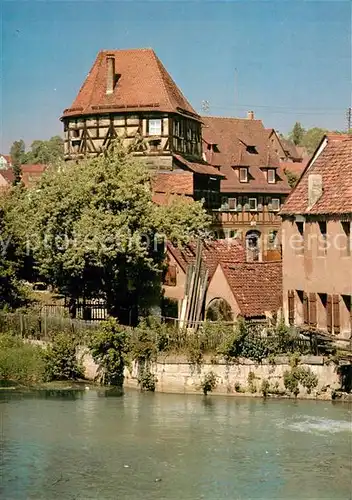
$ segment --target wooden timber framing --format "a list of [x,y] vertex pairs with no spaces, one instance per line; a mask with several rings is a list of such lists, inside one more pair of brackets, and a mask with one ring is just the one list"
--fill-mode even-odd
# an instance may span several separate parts
[[[130,112],[104,113],[99,110],[98,114],[83,116],[71,116],[62,118],[64,124],[65,160],[79,159],[85,156],[90,157],[100,155],[104,149],[108,147],[115,138],[121,138],[126,147],[130,146],[137,139],[143,139],[144,147],[136,151],[136,155],[169,156],[173,153],[185,154],[201,160],[201,123],[189,116],[185,116],[181,114],[160,112]],[[150,133],[150,120],[160,120],[160,135],[154,135]]]

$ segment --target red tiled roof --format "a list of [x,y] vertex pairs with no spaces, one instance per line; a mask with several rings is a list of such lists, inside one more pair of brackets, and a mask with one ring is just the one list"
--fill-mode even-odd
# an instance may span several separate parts
[[8,184],[12,184],[15,179],[14,173],[12,168],[8,168],[6,169],[0,170],[0,175],[6,180]]
[[[139,110],[189,113],[200,120],[199,116],[183,95],[152,49],[147,48],[143,49],[136,49],[100,51],[72,106],[64,111],[64,116],[70,116],[95,113],[99,112],[117,110]],[[115,57],[115,71],[118,76],[112,95],[106,94],[107,72],[107,55]]]
[[[270,142],[268,133],[260,120],[216,117],[201,117],[204,123],[203,134],[204,143],[203,147],[208,163],[219,166],[226,178],[221,181],[221,192],[231,193],[236,192],[258,193],[262,192],[273,193],[289,193],[290,189],[283,171],[280,166],[279,159]],[[248,167],[250,180],[248,183],[240,183],[234,168],[239,166]],[[277,180],[276,184],[269,184],[266,179],[264,169],[269,167],[276,168]],[[219,152],[208,151],[208,144],[216,144]],[[256,153],[247,152],[247,146],[255,146]]]
[[12,162],[11,156],[9,155],[4,154],[0,154],[0,156],[4,158],[7,162],[10,166]]
[[[209,279],[213,276],[218,264],[221,262],[233,263],[238,262],[245,262],[246,256],[245,248],[241,240],[237,239],[230,239],[226,240],[217,240],[204,242],[202,252],[202,260],[208,270],[209,275]],[[168,242],[167,245],[167,249],[173,256],[182,268],[185,273],[189,264],[195,263],[197,243],[193,242],[183,247],[177,247]]]
[[46,170],[47,166],[48,165],[42,164],[23,164],[22,163],[21,168],[22,173],[42,173]]
[[173,158],[175,159],[179,162],[184,166],[185,166],[193,172],[199,174],[209,175],[219,177],[224,177],[224,176],[218,169],[213,166],[206,163],[196,162],[191,161],[187,160],[183,157],[181,155],[175,154],[174,153]]
[[[344,135],[328,134],[323,140],[321,144],[322,146],[326,140],[326,145],[322,151],[317,157],[315,154],[308,164],[299,182],[291,194],[286,201],[280,213],[284,215],[293,214],[352,214],[352,135]],[[320,174],[322,178],[323,191],[322,195],[316,203],[308,210],[308,178],[310,174]]]
[[193,173],[189,172],[159,172],[154,175],[152,183],[152,188],[154,193],[174,194],[185,195],[189,195],[193,196]]
[[300,162],[286,161],[281,161],[280,164],[284,172],[289,171],[300,177],[308,163],[308,159],[305,159]]
[[282,262],[257,262],[253,263],[220,264],[223,270],[229,285],[244,317],[253,317],[264,316],[266,312],[277,312],[282,305]]

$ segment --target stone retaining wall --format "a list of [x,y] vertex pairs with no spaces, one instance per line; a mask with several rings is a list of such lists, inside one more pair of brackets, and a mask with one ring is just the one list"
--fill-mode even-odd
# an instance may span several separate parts
[[[170,393],[202,393],[201,381],[208,372],[212,371],[217,376],[217,386],[212,393],[223,395],[239,395],[243,394],[255,396],[261,395],[261,384],[264,379],[268,380],[272,389],[275,385],[279,391],[285,392],[283,378],[284,372],[291,369],[288,358],[284,357],[277,358],[275,364],[264,363],[258,364],[244,358],[238,363],[229,365],[223,361],[215,364],[206,359],[200,366],[191,365],[184,356],[170,356],[168,357],[159,357],[158,362],[151,364],[151,372],[157,376],[156,391]],[[340,388],[340,380],[337,370],[337,366],[331,362],[327,365],[323,357],[313,356],[301,356],[300,361],[300,366],[310,369],[318,378],[318,386],[309,395],[305,388],[300,386],[299,397],[312,398],[331,399],[331,392]],[[82,352],[85,374],[88,379],[94,379],[97,373],[97,367],[89,353]],[[125,377],[125,386],[131,388],[138,388],[138,365],[134,362],[130,371],[126,368]],[[248,383],[248,376],[251,371],[256,376],[254,383],[257,389],[256,393],[249,392]]]

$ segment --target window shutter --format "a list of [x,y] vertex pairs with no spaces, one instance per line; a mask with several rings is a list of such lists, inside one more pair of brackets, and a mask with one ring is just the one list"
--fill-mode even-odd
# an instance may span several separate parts
[[288,293],[288,316],[289,324],[292,325],[294,324],[294,292],[293,290],[289,290]]
[[340,332],[340,300],[339,295],[333,295],[333,317],[334,333],[337,334]]
[[328,295],[327,300],[326,308],[327,314],[327,329],[330,334],[332,331],[332,299],[331,295]]
[[308,297],[306,293],[304,293],[303,298],[303,314],[304,324],[308,324],[309,315],[308,314],[309,310],[308,305]]
[[317,307],[316,294],[314,293],[310,293],[309,296],[309,324],[312,326],[316,327],[317,325]]

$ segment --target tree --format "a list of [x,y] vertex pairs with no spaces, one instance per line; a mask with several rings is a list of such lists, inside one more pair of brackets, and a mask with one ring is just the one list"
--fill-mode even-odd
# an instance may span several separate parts
[[10,150],[10,154],[12,162],[14,175],[14,185],[20,183],[21,179],[21,165],[24,161],[26,155],[25,150],[25,143],[21,138],[19,141],[15,141],[12,145]]
[[1,196],[0,211],[0,308],[7,308],[12,309],[26,303],[26,296],[20,280],[21,269],[23,264],[23,256],[20,243],[16,235],[12,230],[12,226],[9,220],[7,209],[7,200],[6,195]]
[[27,207],[21,210],[26,220],[28,231],[36,237],[32,244],[39,271],[53,285],[70,297],[102,297],[106,300],[109,313],[123,320],[135,321],[139,311],[147,309],[158,301],[160,296],[160,279],[164,258],[157,236],[160,232],[168,236],[179,237],[181,241],[203,232],[207,220],[201,203],[186,204],[179,202],[168,207],[159,207],[152,203],[151,175],[147,168],[117,143],[113,149],[101,157],[63,165],[50,169],[43,177],[36,190],[32,190],[25,201]]
[[289,139],[293,141],[295,145],[301,145],[306,132],[305,131],[300,122],[296,122],[293,127],[292,131],[289,134]]
[[315,128],[308,129],[305,134],[300,145],[304,146],[307,150],[310,155],[313,154],[321,141],[323,137],[328,131],[327,129],[323,129],[318,127],[313,127]]
[[31,146],[31,150],[26,154],[23,162],[29,164],[53,164],[58,161],[63,160],[64,154],[64,143],[63,139],[59,136],[54,136],[47,140],[36,140],[32,142]]

